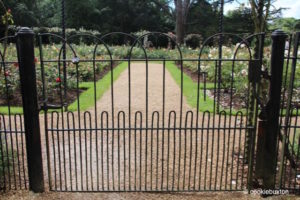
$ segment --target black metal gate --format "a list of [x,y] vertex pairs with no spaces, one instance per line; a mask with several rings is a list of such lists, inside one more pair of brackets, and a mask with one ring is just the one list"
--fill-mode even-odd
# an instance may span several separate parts
[[[60,38],[61,42],[69,47],[66,60],[62,60],[63,44],[59,50],[58,59],[48,60],[44,58],[44,45],[40,43],[41,69],[43,80],[43,108],[45,115],[45,135],[47,151],[49,184],[51,190],[60,191],[198,191],[213,190],[217,191],[234,190],[243,190],[248,187],[248,175],[253,165],[251,147],[251,143],[255,135],[257,110],[255,106],[256,80],[252,77],[245,87],[247,95],[243,98],[244,105],[236,108],[235,104],[239,103],[234,97],[238,83],[235,79],[239,69],[235,69],[235,65],[249,66],[250,77],[259,69],[261,58],[255,59],[252,54],[249,41],[254,40],[262,45],[262,35],[251,36],[245,39],[231,34],[217,34],[207,39],[195,58],[185,58],[181,49],[167,34],[157,33],[148,33],[138,38],[124,33],[111,33],[99,38],[87,35],[77,35],[67,39],[66,43]],[[203,57],[204,51],[212,42],[221,37],[230,37],[239,42],[233,52],[225,58]],[[54,105],[49,102],[46,94],[47,80],[44,70],[47,63],[54,63],[58,70],[60,80],[58,90],[60,100]],[[88,65],[92,70],[93,75],[90,81],[93,88],[89,94],[93,104],[88,108],[82,109],[84,99],[80,98],[80,89],[81,79],[80,68]],[[189,106],[184,92],[194,86],[186,86],[184,71],[183,66],[187,63],[196,63],[198,74],[193,83],[195,88],[190,95],[195,95],[196,107]],[[109,45],[111,38],[117,35],[130,44],[127,57],[115,58]],[[99,100],[97,94],[103,86],[98,84],[96,68],[106,64],[109,69],[109,88],[102,98],[106,101]],[[149,54],[150,48],[162,48],[155,41],[166,39],[177,51],[172,50],[176,56],[160,58]],[[88,56],[79,55],[71,40],[90,38],[95,40],[94,48]],[[68,66],[76,67],[75,80],[76,105],[72,107],[68,102],[68,82],[71,78]],[[173,70],[177,70],[178,82],[178,92],[167,90],[172,82],[168,79]],[[125,64],[126,78],[122,78],[122,84],[119,84],[114,76],[120,66]],[[208,72],[201,70],[202,63],[213,66],[213,70]],[[222,64],[230,77],[221,77]],[[57,39],[56,35],[42,34],[39,41],[45,36]],[[242,48],[246,55],[240,58],[238,54]],[[212,107],[203,110],[202,106],[210,103]],[[147,46],[145,40],[151,40],[153,47]],[[104,52],[98,53],[99,47],[105,48]],[[143,55],[134,54],[140,48]],[[227,102],[222,104],[222,98],[228,98]],[[209,82],[205,79],[209,77],[213,77]],[[122,87],[125,92],[117,88]]]
[[[27,29],[21,29],[17,41],[21,80],[28,161],[29,187],[36,191],[43,191],[42,162],[47,168],[44,178],[52,191],[188,191],[227,191],[253,189],[253,179],[262,178],[266,185],[272,187],[271,179],[277,174],[275,165],[269,155],[277,155],[276,146],[269,147],[265,141],[267,136],[277,143],[276,133],[279,119],[279,104],[282,75],[283,60],[285,35],[279,31],[273,34],[271,77],[266,71],[262,71],[263,62],[264,34],[259,34],[243,37],[232,34],[216,34],[204,41],[198,51],[178,46],[169,35],[161,33],[148,33],[139,37],[123,33],[110,33],[99,38],[91,35],[74,35],[65,40],[59,36],[51,34],[36,35],[37,49],[35,58],[33,34]],[[262,79],[270,79],[269,101],[265,106],[260,97]],[[213,47],[215,42],[223,41],[222,53]],[[256,136],[258,114],[266,126],[261,125]],[[264,164],[260,165],[259,159],[265,159],[274,165]],[[1,148],[5,146],[2,141],[7,141],[2,135],[1,125]],[[278,114],[270,115],[271,109],[278,110]],[[288,106],[284,112],[289,113],[292,108]],[[281,159],[286,160],[288,155],[284,153]],[[281,177],[286,168],[280,168]],[[267,127],[274,127],[270,131]]]

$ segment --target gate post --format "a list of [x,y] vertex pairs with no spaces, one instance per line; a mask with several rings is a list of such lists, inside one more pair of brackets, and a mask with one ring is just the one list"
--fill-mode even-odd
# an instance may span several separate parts
[[29,189],[35,192],[44,192],[44,183],[42,162],[41,143],[40,134],[39,115],[37,94],[36,81],[36,72],[35,68],[34,55],[34,34],[32,30],[28,28],[24,27],[18,31],[17,36],[17,45],[19,65],[21,88],[23,107],[24,117],[25,133],[26,143],[27,157],[28,167],[29,185]]
[[282,80],[284,61],[285,41],[287,37],[287,34],[279,30],[277,30],[272,33],[272,43],[271,66],[271,72],[269,94],[269,100],[267,104],[260,114],[259,132],[258,137],[257,146],[256,169],[257,174],[255,175],[259,178],[262,178],[263,182],[263,187],[266,189],[274,189],[276,181],[275,180],[276,175],[277,157],[277,147],[279,131],[280,131],[279,122],[281,95]]

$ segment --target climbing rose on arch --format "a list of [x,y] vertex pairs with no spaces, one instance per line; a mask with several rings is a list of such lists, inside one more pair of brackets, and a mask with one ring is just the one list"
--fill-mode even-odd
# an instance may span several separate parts
[[57,77],[56,80],[57,83],[60,83],[61,81],[60,77]]

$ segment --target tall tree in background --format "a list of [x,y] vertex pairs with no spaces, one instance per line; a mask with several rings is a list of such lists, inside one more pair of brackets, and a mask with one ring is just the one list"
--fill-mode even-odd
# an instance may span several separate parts
[[173,26],[173,20],[167,6],[168,6],[167,1],[163,0],[157,0],[156,4],[152,1],[146,0],[117,0],[113,1],[109,0],[98,0],[97,4],[94,4],[98,11],[91,20],[98,25],[101,32],[119,31],[126,32],[135,32],[141,30],[147,30],[165,32],[172,30]]
[[[68,28],[81,28],[96,30],[102,33],[115,31],[130,32],[136,32],[141,30],[165,32],[175,31],[178,43],[182,44],[186,35],[192,33],[196,33],[201,35],[206,38],[218,31],[219,0],[112,0],[66,0],[66,23]],[[224,17],[224,31],[237,33],[252,32],[260,32],[277,27],[285,26],[290,27],[300,28],[299,21],[294,25],[291,20],[275,20],[282,9],[275,9],[273,5],[275,0],[248,0],[250,7],[246,6],[242,6],[236,10],[228,12]],[[14,18],[14,23],[16,26],[43,27],[61,27],[61,0],[2,0],[8,9],[9,7]],[[4,35],[5,26],[0,26],[0,33]],[[234,0],[223,0],[227,3]],[[239,0],[234,1],[239,2]]]
[[[3,26],[4,26],[4,37],[7,37],[8,35],[8,26],[13,24],[14,23],[12,14],[11,13],[11,9],[6,7],[2,0],[0,0],[0,5],[1,21],[0,25]],[[5,58],[7,47],[7,39],[8,38],[4,39],[2,55],[4,59]],[[0,75],[2,75],[2,69],[0,66]]]
[[38,17],[39,15],[39,26],[50,27],[59,27],[61,24],[61,11],[60,13],[61,7],[61,0],[39,0],[37,3],[38,10],[37,15]]
[[171,6],[172,2],[173,1],[157,0],[152,0],[152,2],[158,5],[163,8],[165,12],[170,14],[175,20],[175,26],[176,38],[176,42],[179,44],[183,44],[186,30],[186,25],[189,12],[191,5],[197,0],[174,0],[174,8]]
[[204,39],[218,32],[218,2],[215,1],[211,3],[210,1],[204,0],[198,0],[191,4],[186,24],[186,34],[192,33],[196,33],[201,35]]
[[268,20],[270,20],[277,17],[281,14],[281,10],[284,8],[275,9],[273,5],[276,0],[249,0],[249,2],[251,6],[252,13],[252,17],[254,22],[255,28],[255,33],[265,32],[265,31],[267,27]]
[[227,15],[225,16],[224,17],[224,32],[237,33],[253,33],[254,28],[255,30],[254,22],[252,19],[252,15],[251,8],[247,7],[243,4],[241,4],[237,9],[228,11]]
[[251,4],[252,16],[255,26],[255,33],[264,32],[266,27],[266,23],[269,16],[269,13],[271,5],[271,0],[249,0],[250,6]]
[[3,3],[7,6],[5,7],[9,7],[14,15],[14,20],[15,24],[21,24],[24,26],[35,26],[39,25],[39,18],[37,9],[37,0],[3,0]]
[[66,2],[65,6],[66,14],[66,23],[67,27],[74,28],[79,28],[83,27],[90,28],[93,24],[91,21],[92,16],[97,10],[94,5],[96,4],[96,0],[84,0],[86,1],[78,0],[65,0]]
[[280,18],[273,20],[271,24],[270,22],[269,28],[272,32],[272,30],[280,29],[286,32],[287,33],[291,34],[300,30],[300,19],[290,18]]
[[176,39],[177,43],[182,44],[183,44],[186,30],[187,17],[188,17],[189,10],[191,5],[194,1],[192,0],[174,0],[175,9],[176,17],[176,28],[175,26],[176,32]]

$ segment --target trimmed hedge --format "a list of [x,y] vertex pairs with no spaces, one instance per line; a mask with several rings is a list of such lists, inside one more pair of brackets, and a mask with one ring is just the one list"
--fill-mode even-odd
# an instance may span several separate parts
[[[145,47],[166,48],[171,47],[172,48],[176,47],[174,41],[176,40],[176,36],[172,37],[173,43],[166,37],[162,35],[155,34],[151,34],[144,37],[141,42]],[[110,45],[123,45],[125,44],[130,46],[135,41],[131,38],[121,34],[114,34],[105,38],[105,42]],[[104,33],[101,34],[99,31],[91,30],[87,30],[83,28],[78,29],[70,28],[66,28],[66,37],[68,38],[73,35],[92,35],[100,38]],[[32,27],[34,33],[39,34],[47,33],[62,36],[62,28],[58,27],[54,27],[50,28],[46,27]],[[185,45],[189,47],[195,48],[199,47],[200,42],[202,39],[201,35],[197,34],[188,34],[185,39]],[[97,43],[97,41],[91,37],[81,37],[77,36],[79,37],[74,37],[69,41],[74,44],[84,44],[89,45]],[[61,43],[61,39],[53,36],[47,35],[42,35],[42,43],[46,44],[57,43],[55,44]],[[20,27],[12,25],[8,29],[8,35],[14,35],[19,31]],[[150,33],[149,31],[142,30],[137,32],[131,33],[135,38],[137,38],[145,34]],[[4,37],[4,27],[0,27],[0,38]],[[9,42],[15,42],[10,40],[9,40]]]

